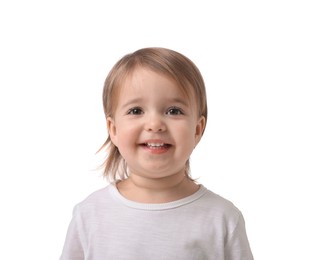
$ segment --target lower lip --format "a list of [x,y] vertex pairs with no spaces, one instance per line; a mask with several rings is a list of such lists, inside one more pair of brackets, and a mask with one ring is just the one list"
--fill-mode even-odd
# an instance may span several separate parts
[[146,145],[142,145],[143,149],[144,149],[153,154],[161,154],[165,153],[169,150],[171,146],[170,145],[166,146],[158,147],[150,147]]

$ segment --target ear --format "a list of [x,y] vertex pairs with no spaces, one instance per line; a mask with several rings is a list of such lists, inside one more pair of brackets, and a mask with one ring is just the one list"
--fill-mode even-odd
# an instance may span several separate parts
[[107,129],[108,129],[109,136],[114,145],[117,146],[117,140],[116,127],[114,119],[110,117],[109,116],[106,120]]
[[204,116],[201,116],[198,120],[197,122],[195,136],[195,144],[196,146],[199,142],[204,132],[206,125],[206,120]]

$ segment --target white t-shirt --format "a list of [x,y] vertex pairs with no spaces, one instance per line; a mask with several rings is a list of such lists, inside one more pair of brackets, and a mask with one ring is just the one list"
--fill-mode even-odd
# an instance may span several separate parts
[[95,192],[74,208],[73,217],[70,224],[60,260],[197,260],[249,260],[253,259],[246,233],[244,220],[240,211],[229,201],[210,191],[201,185],[198,191],[192,195],[177,201],[159,204],[151,204],[139,203],[128,200],[119,193],[115,185],[112,184]]

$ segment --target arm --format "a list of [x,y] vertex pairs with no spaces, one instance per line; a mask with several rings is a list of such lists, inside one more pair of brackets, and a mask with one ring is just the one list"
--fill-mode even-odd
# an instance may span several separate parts
[[230,260],[253,260],[253,256],[250,247],[246,232],[244,219],[241,213],[240,213],[237,224],[235,228],[229,237],[225,247],[225,259]]
[[73,217],[70,223],[67,233],[63,250],[61,255],[60,260],[84,260],[84,256],[82,243],[80,225],[81,227],[81,221],[79,221],[79,215],[76,206],[73,213]]

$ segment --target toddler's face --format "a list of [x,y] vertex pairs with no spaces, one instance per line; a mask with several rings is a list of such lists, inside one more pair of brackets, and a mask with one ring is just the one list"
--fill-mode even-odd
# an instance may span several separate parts
[[108,118],[107,123],[112,142],[116,145],[127,164],[130,175],[134,174],[149,178],[160,178],[170,176],[178,173],[182,174],[185,170],[185,165],[191,154],[195,146],[200,141],[205,124],[205,117],[198,118],[195,102],[184,95],[177,84],[172,80],[162,75],[146,69],[139,68],[134,71],[132,76],[128,77],[121,88],[116,109],[113,118]]

